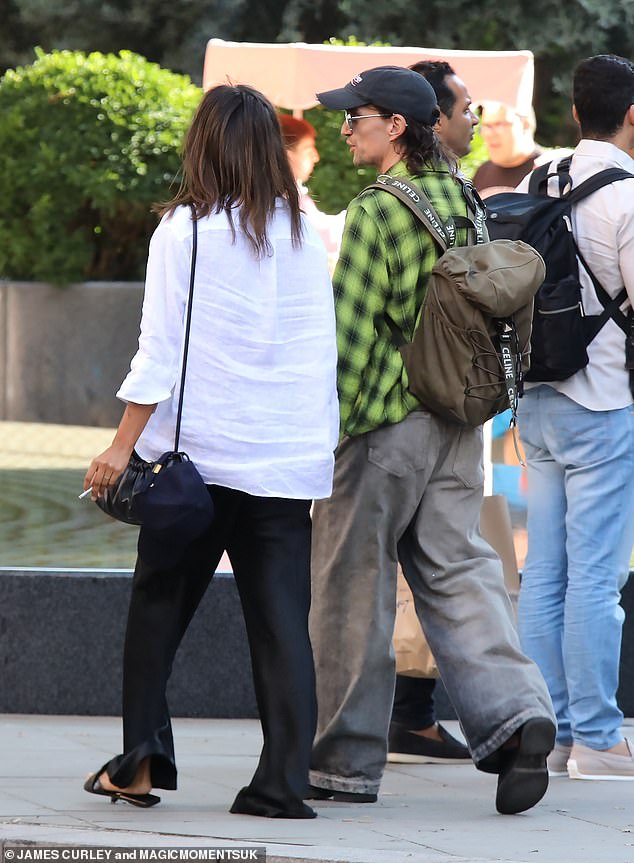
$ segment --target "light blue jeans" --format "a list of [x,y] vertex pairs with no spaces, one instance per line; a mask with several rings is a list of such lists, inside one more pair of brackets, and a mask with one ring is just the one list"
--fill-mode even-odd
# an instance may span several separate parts
[[607,749],[620,742],[623,716],[616,702],[623,610],[619,604],[620,591],[626,581],[634,539],[634,407],[605,411],[589,411],[548,385],[529,389],[519,403],[519,428],[528,464],[528,553],[521,584],[518,614],[521,646],[539,665],[548,686],[558,720],[557,742],[568,746],[574,741],[594,749]]

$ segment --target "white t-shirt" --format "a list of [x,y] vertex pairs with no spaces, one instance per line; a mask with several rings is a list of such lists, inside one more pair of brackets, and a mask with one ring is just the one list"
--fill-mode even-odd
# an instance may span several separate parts
[[[188,453],[205,481],[256,495],[300,499],[324,498],[330,495],[339,421],[336,388],[336,346],[334,304],[325,251],[313,228],[303,218],[304,238],[300,248],[292,247],[289,214],[285,203],[280,199],[267,230],[272,251],[258,261],[238,229],[234,243],[226,214],[222,213],[199,220],[196,274],[179,449]],[[139,348],[117,396],[125,401],[158,405],[135,447],[141,457],[150,460],[173,448],[191,263],[192,227],[189,208],[179,207],[171,218],[164,217],[152,237],[148,259]]]
[[308,192],[308,188],[299,183],[300,207],[319,235],[330,257],[336,261],[340,248],[346,212],[345,210],[335,215],[327,214],[320,211]]
[[[634,179],[626,179],[605,186],[573,207],[572,214],[573,231],[578,247],[599,282],[610,296],[615,297],[625,285],[629,299],[620,307],[626,311],[634,302]],[[633,399],[629,384],[629,373],[625,368],[625,335],[610,318],[588,347],[589,364],[565,381],[547,383],[587,409],[598,411],[622,408],[632,404]],[[634,160],[624,151],[609,142],[582,139],[573,152],[570,174],[574,187],[605,168],[620,167],[634,174]],[[589,315],[600,314],[603,310],[588,275],[581,264],[579,268],[584,312]],[[517,187],[518,192],[528,191],[529,175]],[[558,195],[556,178],[550,192]],[[556,170],[559,158],[552,163],[552,172]]]

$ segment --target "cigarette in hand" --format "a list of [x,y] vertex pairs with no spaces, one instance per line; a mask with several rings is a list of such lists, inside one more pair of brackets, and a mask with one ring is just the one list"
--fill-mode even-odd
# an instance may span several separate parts
[[80,494],[78,495],[78,499],[83,499],[90,495],[93,489],[92,485],[91,487],[84,491]]

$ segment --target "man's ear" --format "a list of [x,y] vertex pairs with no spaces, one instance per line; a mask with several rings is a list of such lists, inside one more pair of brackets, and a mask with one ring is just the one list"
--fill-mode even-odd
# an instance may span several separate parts
[[403,115],[395,113],[392,117],[390,127],[387,129],[391,140],[395,140],[401,136],[405,131],[407,127],[407,123]]
[[579,119],[576,107],[573,103],[572,108],[572,115],[574,120],[577,125],[580,125]]

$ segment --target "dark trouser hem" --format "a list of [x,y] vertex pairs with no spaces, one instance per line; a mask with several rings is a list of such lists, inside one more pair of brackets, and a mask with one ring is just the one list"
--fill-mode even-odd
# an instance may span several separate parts
[[170,570],[157,570],[138,560],[133,583],[124,656],[124,755],[110,762],[117,784],[131,781],[142,758],[151,756],[152,787],[171,789],[176,787],[175,759],[166,690],[176,651],[202,598],[224,550],[229,554],[243,611],[251,656],[255,693],[263,730],[263,747],[256,773],[249,786],[249,794],[276,803],[282,811],[300,804],[307,782],[308,766],[316,722],[316,708],[313,659],[308,632],[308,615],[310,604],[310,501],[257,497],[213,485],[210,489],[217,513],[209,529],[189,546],[182,561]]
[[157,751],[155,743],[145,742],[136,747],[131,752],[114,757],[105,767],[111,782],[118,787],[124,788],[132,784],[142,761],[146,758],[151,758],[150,772],[152,788],[160,788],[168,790],[177,790],[177,772],[174,762],[163,752]]
[[431,727],[436,722],[434,700],[433,695],[436,683],[435,679],[410,677],[402,675],[397,675],[391,721],[399,724],[408,730],[415,731]]
[[284,801],[279,801],[264,795],[259,795],[248,786],[241,789],[230,809],[231,814],[243,814],[274,818],[307,819],[316,817],[316,813],[300,799],[294,799],[290,797]]

